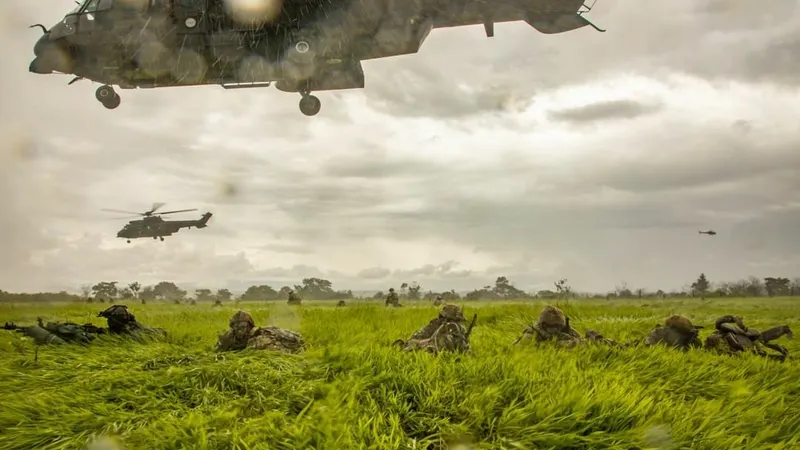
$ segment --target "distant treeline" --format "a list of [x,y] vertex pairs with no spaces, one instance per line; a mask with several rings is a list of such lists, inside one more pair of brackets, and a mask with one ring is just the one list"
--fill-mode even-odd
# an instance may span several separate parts
[[[454,290],[442,292],[427,291],[423,293],[420,285],[415,282],[401,284],[396,290],[401,299],[414,301],[421,300],[432,301],[440,295],[444,301],[464,300],[556,299],[561,298],[611,298],[634,299],[638,298],[723,297],[751,297],[800,296],[800,278],[770,277],[761,278],[753,277],[733,282],[712,283],[701,273],[697,280],[683,290],[655,291],[628,288],[625,282],[608,293],[588,293],[574,292],[565,278],[554,282],[554,289],[529,292],[516,288],[506,277],[498,277],[494,284],[485,286],[462,295]],[[276,289],[268,285],[252,285],[240,296],[234,297],[228,289],[196,289],[191,295],[171,281],[163,281],[151,286],[142,287],[137,281],[121,287],[115,282],[102,281],[94,285],[81,286],[82,295],[71,294],[64,291],[56,293],[12,293],[0,290],[0,302],[98,302],[103,303],[121,300],[136,300],[145,303],[152,301],[170,301],[176,303],[247,301],[285,301],[292,290],[303,299],[318,300],[343,300],[356,298],[350,290],[344,291],[333,290],[331,281],[319,278],[306,278],[298,285],[286,286]],[[389,289],[373,294],[372,299],[384,299]]]

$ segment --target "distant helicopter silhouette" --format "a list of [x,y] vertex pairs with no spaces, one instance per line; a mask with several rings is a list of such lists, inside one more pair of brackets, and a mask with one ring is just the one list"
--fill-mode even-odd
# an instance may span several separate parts
[[712,236],[717,234],[716,232],[712,230],[707,230],[709,231],[698,231],[699,234],[713,235]]

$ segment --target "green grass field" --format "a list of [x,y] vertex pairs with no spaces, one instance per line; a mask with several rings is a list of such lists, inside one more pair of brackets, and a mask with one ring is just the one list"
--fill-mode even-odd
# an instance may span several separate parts
[[[141,449],[554,449],[800,449],[800,366],[794,356],[800,352],[798,341],[780,340],[794,355],[783,364],[752,356],[732,359],[699,351],[684,353],[662,348],[617,349],[601,347],[568,350],[511,346],[526,324],[531,323],[545,303],[464,304],[466,316],[479,315],[471,340],[473,355],[404,354],[388,345],[395,339],[407,337],[437,314],[437,308],[423,303],[395,310],[355,301],[345,308],[313,302],[294,308],[281,304],[240,304],[262,325],[276,325],[301,332],[309,348],[300,356],[253,351],[215,355],[212,348],[237,306],[129,304],[139,322],[167,329],[171,336],[164,342],[140,344],[105,337],[86,349],[78,346],[40,348],[36,362],[32,343],[7,330],[0,335],[0,450],[112,448]],[[800,331],[800,303],[797,299],[719,300],[573,301],[561,305],[581,334],[591,327],[620,342],[642,335],[671,313],[683,313],[708,328],[718,316],[730,313],[742,315],[747,325],[761,330],[785,323]],[[48,305],[0,304],[0,320],[32,325],[37,318],[106,324],[94,316],[107,304]],[[105,447],[90,442],[105,435],[119,441],[121,447]]]

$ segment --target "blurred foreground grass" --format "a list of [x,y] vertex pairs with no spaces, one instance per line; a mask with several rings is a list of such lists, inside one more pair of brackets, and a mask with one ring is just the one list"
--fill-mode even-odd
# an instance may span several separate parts
[[[782,364],[756,357],[728,358],[697,351],[682,353],[661,348],[621,349],[598,347],[568,350],[511,346],[526,324],[533,322],[544,302],[465,304],[467,318],[478,312],[478,321],[472,335],[473,356],[403,354],[388,345],[396,338],[406,338],[436,315],[438,309],[423,303],[395,309],[353,301],[346,309],[315,302],[299,307],[259,303],[220,307],[141,304],[128,305],[143,324],[166,328],[171,336],[163,343],[135,344],[108,337],[88,347],[41,348],[35,362],[33,344],[6,330],[0,336],[0,449],[423,449],[427,448],[496,449],[800,449],[800,365],[794,358]],[[575,301],[561,305],[581,334],[590,327],[621,342],[644,334],[671,313],[682,313],[706,327],[704,338],[719,315],[742,314],[747,325],[761,330],[784,323],[800,330],[800,302],[796,299],[683,300]],[[212,353],[215,337],[227,327],[227,319],[239,308],[251,311],[258,325],[273,324],[301,332],[310,349],[299,355],[280,355],[266,352]],[[106,324],[94,316],[107,305],[36,305],[0,304],[0,320],[32,325],[37,318]],[[800,350],[797,341],[782,340],[794,357]],[[120,445],[99,442],[99,438],[116,440]]]

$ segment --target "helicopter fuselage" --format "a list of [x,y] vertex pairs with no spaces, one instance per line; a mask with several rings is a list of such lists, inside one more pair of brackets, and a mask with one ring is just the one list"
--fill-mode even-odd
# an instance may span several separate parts
[[[542,33],[555,34],[593,25],[581,15],[584,0],[498,0],[489,6],[482,0],[422,0],[403,2],[392,0],[273,0],[262,2],[278,5],[274,13],[242,16],[241,10],[228,9],[224,0],[83,0],[81,4],[50,29],[36,43],[29,71],[40,74],[58,72],[103,83],[109,89],[97,91],[97,99],[110,109],[119,106],[118,95],[109,87],[115,85],[125,89],[217,84],[227,88],[265,86],[274,82],[280,91],[301,93],[304,99],[313,91],[364,88],[364,76],[361,61],[416,53],[433,28],[484,24],[487,36],[494,36],[494,23],[523,20]],[[319,105],[304,108],[301,100],[301,110],[308,115],[316,114]]]
[[182,220],[170,221],[164,220],[157,216],[147,217],[143,219],[132,221],[127,224],[117,233],[117,237],[126,239],[151,238],[156,239],[171,235],[178,232],[182,228],[203,228],[207,227],[207,222],[213,214],[207,213],[197,220]]

